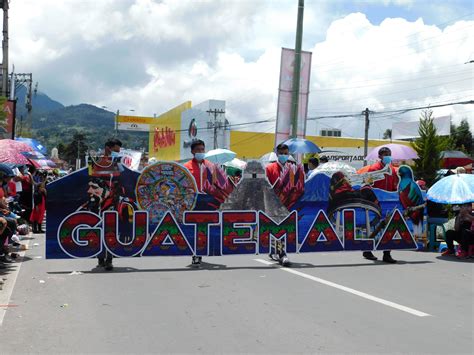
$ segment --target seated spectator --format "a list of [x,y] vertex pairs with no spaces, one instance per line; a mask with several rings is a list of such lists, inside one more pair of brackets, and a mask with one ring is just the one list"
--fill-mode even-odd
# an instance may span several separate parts
[[460,211],[455,220],[455,230],[448,230],[446,233],[446,242],[448,249],[441,254],[444,256],[453,255],[455,254],[454,247],[454,241],[457,241],[460,245],[461,250],[458,257],[463,258],[468,256],[469,245],[474,244],[474,233],[472,229],[472,226],[474,222],[474,217],[472,214],[472,204],[465,204],[461,206]]

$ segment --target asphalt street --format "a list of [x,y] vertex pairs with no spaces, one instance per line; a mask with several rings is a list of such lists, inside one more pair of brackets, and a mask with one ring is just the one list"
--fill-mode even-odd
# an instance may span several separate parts
[[0,353],[331,353],[474,353],[474,259],[459,261],[455,258],[441,258],[438,253],[406,251],[392,253],[400,262],[394,265],[364,260],[359,252],[322,253],[290,255],[293,265],[288,271],[270,263],[264,255],[208,257],[199,270],[190,266],[190,257],[114,259],[115,271],[108,272],[95,268],[96,260],[44,260],[44,236],[38,235],[30,242],[30,247],[21,263],[17,263],[1,276],[7,279],[0,293]]

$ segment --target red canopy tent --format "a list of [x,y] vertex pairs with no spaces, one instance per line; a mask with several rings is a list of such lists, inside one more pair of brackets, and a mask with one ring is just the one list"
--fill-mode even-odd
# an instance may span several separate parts
[[474,162],[474,159],[471,158],[464,153],[460,151],[443,151],[442,153],[441,151],[442,166],[449,169],[457,167],[462,167],[470,164]]

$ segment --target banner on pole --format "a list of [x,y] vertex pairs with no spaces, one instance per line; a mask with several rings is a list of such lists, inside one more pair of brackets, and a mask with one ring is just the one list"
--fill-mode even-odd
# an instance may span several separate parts
[[14,121],[15,110],[15,106],[16,102],[11,100],[7,100],[3,99],[3,106],[2,108],[4,116],[3,120],[0,117],[0,139],[13,139]]
[[[282,48],[278,100],[275,136],[275,146],[289,138],[291,133],[291,122],[292,100],[295,53],[293,49]],[[304,138],[306,131],[306,124],[308,101],[310,78],[312,52],[301,51],[301,71],[298,113],[297,128],[297,137]]]

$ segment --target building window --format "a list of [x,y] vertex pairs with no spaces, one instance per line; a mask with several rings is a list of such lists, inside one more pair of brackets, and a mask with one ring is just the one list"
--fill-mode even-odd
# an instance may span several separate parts
[[342,135],[342,133],[340,129],[325,129],[320,131],[320,135],[324,137],[341,137]]

